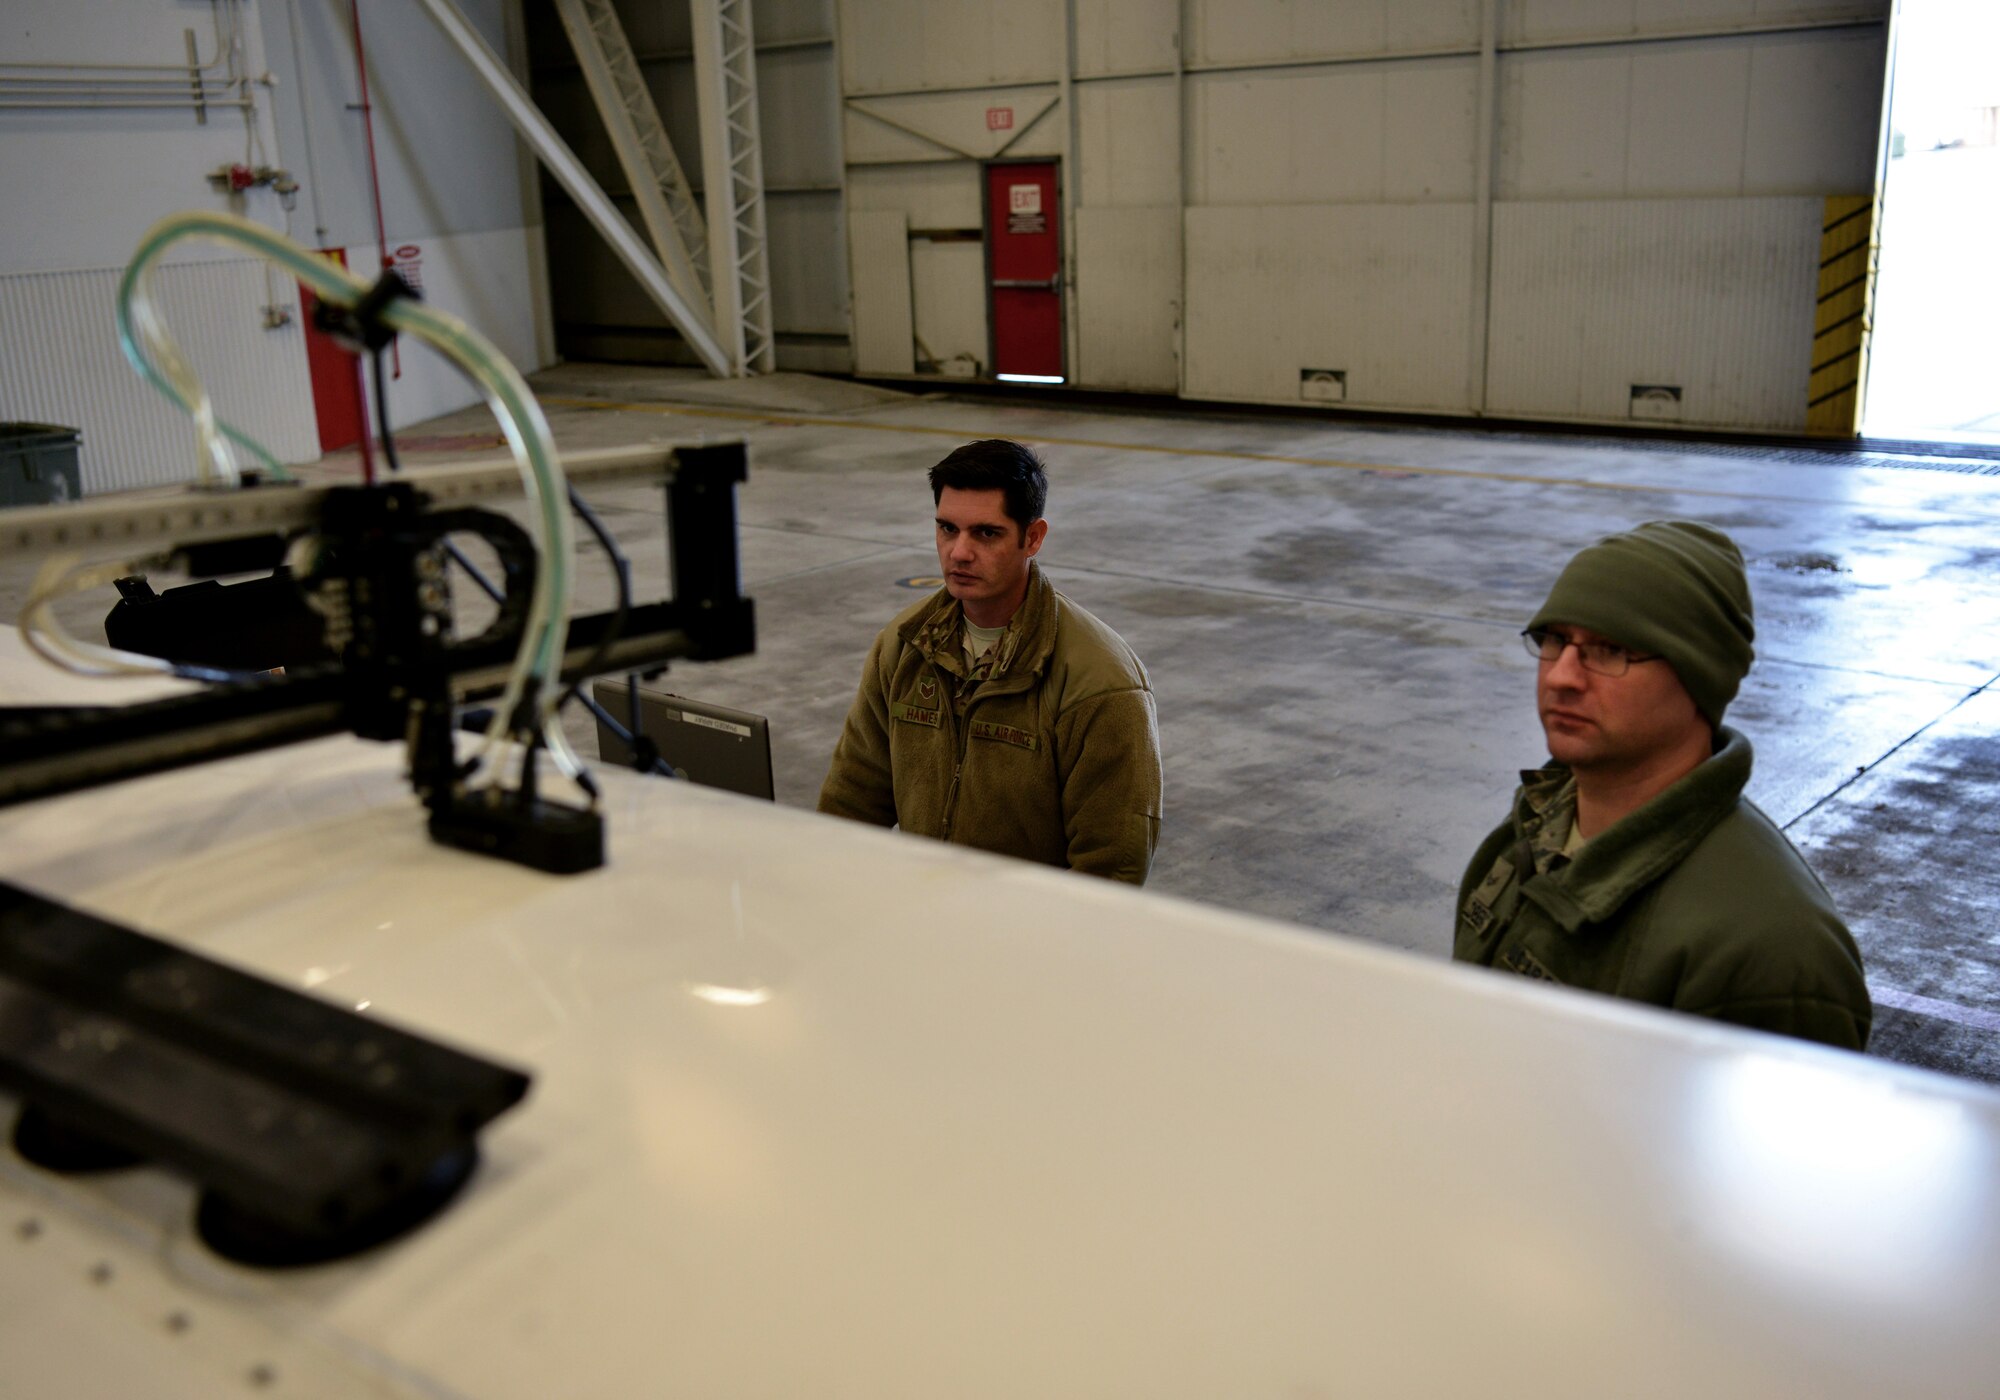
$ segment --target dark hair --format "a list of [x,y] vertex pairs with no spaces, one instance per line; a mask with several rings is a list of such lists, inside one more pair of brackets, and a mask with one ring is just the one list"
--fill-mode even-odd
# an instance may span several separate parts
[[999,489],[1005,493],[1005,512],[1023,530],[1043,515],[1047,496],[1047,480],[1044,464],[1031,450],[1011,440],[991,439],[970,442],[956,449],[928,471],[935,505],[946,487],[974,491]]

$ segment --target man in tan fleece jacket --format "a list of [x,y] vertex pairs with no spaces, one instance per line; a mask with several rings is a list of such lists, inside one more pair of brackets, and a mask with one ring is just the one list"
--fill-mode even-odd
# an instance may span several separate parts
[[1113,630],[1053,588],[1034,561],[1047,535],[1045,470],[1032,451],[1008,440],[984,440],[959,447],[930,471],[942,589],[899,615],[878,635],[818,800],[820,811],[1140,885],[1149,872],[1161,814],[1161,767],[1153,696],[1144,666]]

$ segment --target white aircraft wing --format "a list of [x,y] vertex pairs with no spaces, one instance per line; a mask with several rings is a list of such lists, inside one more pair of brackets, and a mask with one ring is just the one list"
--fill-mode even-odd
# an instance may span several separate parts
[[394,747],[333,738],[0,811],[0,878],[532,1074],[528,1098],[485,1130],[482,1167],[452,1206],[404,1239],[332,1266],[264,1271],[222,1262],[193,1233],[193,1188],[155,1169],[65,1178],[0,1152],[0,1388],[19,1396],[374,1394],[437,1397],[1450,1397],[1992,1396],[2000,1370],[2000,1095],[1838,1052],[1557,990],[675,783],[607,772],[610,865],[590,875],[554,877],[432,845]]

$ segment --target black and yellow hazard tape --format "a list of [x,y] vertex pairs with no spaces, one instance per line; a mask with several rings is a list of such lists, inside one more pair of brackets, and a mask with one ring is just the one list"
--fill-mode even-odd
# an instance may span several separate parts
[[1806,431],[1815,436],[1854,437],[1860,432],[1861,389],[1865,371],[1871,295],[1876,262],[1875,205],[1871,195],[1827,196],[1824,207],[1815,328],[1808,392]]

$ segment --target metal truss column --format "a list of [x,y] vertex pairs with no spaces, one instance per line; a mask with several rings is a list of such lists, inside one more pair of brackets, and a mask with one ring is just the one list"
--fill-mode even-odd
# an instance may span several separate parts
[[645,224],[668,274],[687,299],[708,309],[713,323],[705,224],[611,0],[554,0]]
[[775,366],[751,8],[751,0],[690,0],[701,129],[711,280],[717,335],[742,373],[769,373]]

